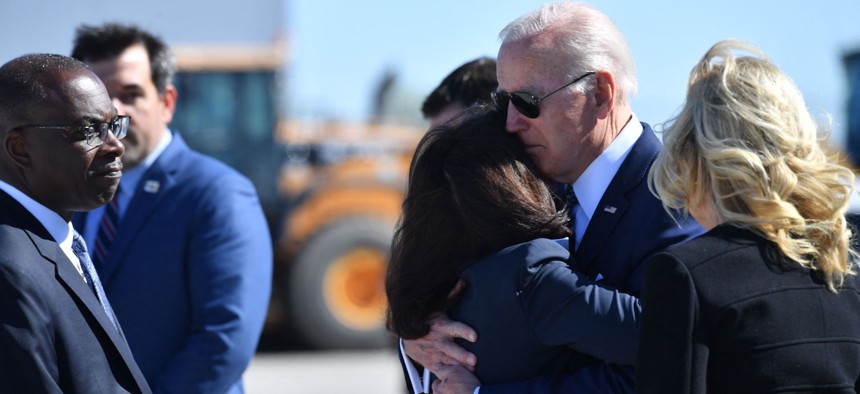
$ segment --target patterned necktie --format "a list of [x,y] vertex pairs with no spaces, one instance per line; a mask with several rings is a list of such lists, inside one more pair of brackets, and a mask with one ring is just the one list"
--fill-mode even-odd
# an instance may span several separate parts
[[120,189],[118,187],[113,199],[105,206],[95,239],[93,255],[93,263],[102,269],[107,259],[107,253],[112,242],[116,235],[116,231],[119,221],[119,203]]
[[110,306],[92,261],[87,251],[86,243],[81,235],[76,230],[73,234],[72,251],[77,256],[80,261],[84,276],[90,288],[95,294],[108,317],[116,329],[117,325],[116,319]]
[[568,213],[570,220],[570,226],[571,230],[575,233],[576,229],[575,225],[576,213],[575,208],[578,204],[578,200],[575,194],[573,187],[569,185],[566,190],[564,196],[566,200],[567,204]]

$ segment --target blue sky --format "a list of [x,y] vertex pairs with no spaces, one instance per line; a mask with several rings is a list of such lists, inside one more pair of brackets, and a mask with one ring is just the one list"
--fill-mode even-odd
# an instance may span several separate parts
[[[465,61],[483,55],[495,56],[498,49],[497,33],[512,19],[539,6],[543,1],[467,1],[443,0],[430,2],[367,0],[363,1],[298,1],[291,4],[288,18],[294,39],[293,70],[290,78],[293,112],[298,116],[337,116],[362,120],[370,109],[369,97],[386,66],[400,73],[400,85],[414,94],[426,94],[451,70]],[[657,1],[645,2],[623,1],[594,1],[590,3],[608,14],[625,34],[637,64],[640,88],[638,97],[633,100],[634,109],[643,121],[659,124],[674,115],[682,102],[690,68],[715,41],[728,38],[744,39],[758,46],[792,77],[804,93],[811,109],[832,114],[836,123],[834,132],[839,133],[844,119],[845,81],[840,57],[846,50],[860,48],[860,1],[838,0],[817,2],[764,0],[686,1]]]
[[[544,3],[540,1],[437,0],[433,1],[391,0],[244,0],[211,0],[204,3],[190,0],[152,0],[138,3],[110,0],[0,0],[0,36],[5,38],[0,50],[0,63],[27,52],[70,52],[73,28],[82,23],[100,23],[107,20],[132,21],[160,34],[170,43],[206,42],[213,43],[264,42],[282,29],[290,44],[290,59],[284,84],[288,115],[299,118],[327,118],[361,121],[368,119],[374,89],[386,68],[398,73],[397,91],[399,104],[417,115],[419,102],[449,71],[467,60],[484,55],[494,56],[498,49],[497,33],[508,21]],[[682,103],[688,71],[710,45],[720,39],[735,38],[755,43],[795,80],[813,110],[833,114],[837,139],[844,122],[846,87],[840,56],[848,50],[860,48],[860,2],[855,0],[791,1],[765,0],[681,1],[656,0],[645,2],[603,0],[589,2],[609,15],[626,35],[637,65],[641,93],[632,103],[640,119],[655,124],[668,120]]]

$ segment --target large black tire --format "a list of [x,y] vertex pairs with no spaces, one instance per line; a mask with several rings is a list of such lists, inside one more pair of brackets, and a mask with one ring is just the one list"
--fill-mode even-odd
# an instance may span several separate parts
[[387,346],[393,341],[384,324],[384,315],[386,304],[384,283],[393,231],[393,224],[368,216],[354,216],[335,221],[311,236],[301,249],[293,263],[289,283],[287,304],[291,313],[291,324],[308,345],[319,349],[376,348]]

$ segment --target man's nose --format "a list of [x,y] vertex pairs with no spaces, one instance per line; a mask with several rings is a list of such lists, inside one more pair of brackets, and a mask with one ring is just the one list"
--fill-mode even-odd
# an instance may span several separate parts
[[111,132],[107,133],[103,144],[98,148],[101,150],[107,150],[112,153],[116,153],[118,156],[124,155],[125,150],[124,144]]
[[528,123],[525,120],[525,116],[520,113],[514,106],[512,103],[508,103],[507,113],[506,118],[506,130],[511,133],[516,133],[524,130],[528,127]]

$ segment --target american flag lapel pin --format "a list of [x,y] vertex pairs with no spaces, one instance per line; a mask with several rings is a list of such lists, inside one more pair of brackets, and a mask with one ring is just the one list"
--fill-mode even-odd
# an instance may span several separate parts
[[158,181],[152,180],[147,180],[143,186],[143,190],[148,193],[157,193],[160,187],[160,183]]
[[616,213],[617,209],[616,207],[611,206],[607,205],[604,209],[604,211],[609,213],[612,214]]

